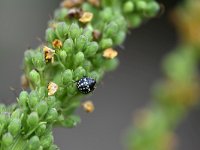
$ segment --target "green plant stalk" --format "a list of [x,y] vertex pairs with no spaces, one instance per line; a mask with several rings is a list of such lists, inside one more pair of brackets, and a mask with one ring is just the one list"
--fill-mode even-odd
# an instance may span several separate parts
[[134,122],[134,127],[130,131],[128,138],[128,149],[133,150],[171,150],[176,148],[177,142],[176,137],[174,131],[177,127],[179,123],[187,114],[191,109],[199,103],[199,89],[200,91],[199,83],[198,64],[200,59],[199,55],[200,45],[200,37],[197,36],[199,31],[195,28],[197,24],[200,25],[198,14],[200,6],[200,2],[197,0],[193,0],[191,1],[187,0],[183,5],[178,7],[176,11],[176,19],[175,17],[176,24],[180,32],[181,38],[182,40],[179,45],[174,51],[167,55],[163,62],[163,72],[165,73],[166,79],[162,80],[155,85],[153,89],[152,96],[153,101],[149,107],[139,111]]
[[[122,44],[125,38],[128,27],[138,27],[142,21],[155,16],[159,9],[159,5],[153,0],[131,0],[127,1],[109,0],[103,0],[98,7],[90,1],[79,0],[77,5],[71,0],[66,0],[65,5],[56,10],[53,19],[49,21],[45,36],[46,40],[43,45],[34,50],[30,49],[25,52],[24,61],[24,76],[23,81],[24,85],[29,84],[30,92],[22,91],[17,99],[17,103],[9,106],[0,105],[0,135],[1,141],[0,146],[0,150],[54,150],[59,148],[54,143],[52,132],[53,126],[60,126],[69,128],[74,127],[80,122],[79,116],[75,115],[75,110],[80,106],[83,95],[76,86],[78,80],[86,76],[95,79],[98,83],[106,72],[115,69],[119,61],[116,56],[117,52],[111,48]],[[83,17],[85,12],[89,12],[89,16]],[[110,54],[105,53],[106,51]]]

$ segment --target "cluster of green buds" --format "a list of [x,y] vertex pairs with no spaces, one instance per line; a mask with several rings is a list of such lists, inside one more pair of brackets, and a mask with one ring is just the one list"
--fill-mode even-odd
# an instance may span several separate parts
[[166,78],[159,82],[153,89],[152,99],[154,100],[150,107],[143,110],[136,116],[135,121],[134,127],[130,133],[129,142],[129,149],[131,150],[135,149],[140,150],[171,150],[176,148],[177,144],[177,138],[174,131],[177,127],[179,123],[189,110],[199,103],[199,99],[200,95],[199,92],[200,88],[199,83],[198,67],[200,58],[199,33],[199,27],[200,23],[198,15],[200,8],[200,1],[196,0],[186,1],[185,6],[179,7],[176,11],[176,16],[175,20],[180,32],[182,41],[178,47],[174,51],[167,55],[163,62],[163,71],[166,77]]
[[[112,48],[122,44],[129,26],[135,26],[130,19],[141,21],[154,16],[159,9],[159,5],[152,0],[144,1],[145,0],[129,1],[107,0],[66,0],[62,2],[60,9],[56,10],[53,19],[49,21],[45,36],[46,40],[43,44],[36,49],[30,49],[25,52],[24,61],[24,74],[22,78],[22,82],[24,90],[19,95],[17,104],[11,108],[4,107],[6,111],[3,110],[0,115],[0,132],[2,140],[0,150],[6,150],[10,149],[15,150],[53,150],[58,149],[53,143],[52,128],[56,125],[70,128],[75,126],[80,122],[80,118],[74,112],[81,104],[81,99],[84,95],[77,86],[77,81],[85,77],[93,78],[98,84],[105,72],[115,69],[118,64],[117,56],[118,52]],[[86,112],[92,112],[94,108],[92,101],[87,101],[81,105]],[[27,87],[31,90],[24,91]]]
[[127,19],[130,26],[137,27],[142,23],[145,18],[154,17],[158,14],[158,12],[160,9],[160,5],[156,2],[153,0],[126,0],[123,5],[123,11]]

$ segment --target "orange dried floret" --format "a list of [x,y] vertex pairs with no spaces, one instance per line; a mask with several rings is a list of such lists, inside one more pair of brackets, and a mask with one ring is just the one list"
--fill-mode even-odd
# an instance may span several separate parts
[[82,104],[84,110],[88,113],[92,113],[93,112],[95,108],[93,102],[91,101],[87,101]]
[[81,5],[84,1],[85,0],[66,0],[62,2],[61,5],[61,6],[66,8],[70,8]]
[[55,48],[59,48],[60,49],[61,48],[63,44],[61,43],[63,42],[58,39],[56,39],[52,42],[52,46]]
[[104,50],[103,55],[105,58],[113,59],[114,58],[118,55],[118,52],[115,50],[111,48],[107,48],[109,49]]
[[43,51],[44,51],[44,55],[46,62],[52,61],[51,62],[53,63],[54,62],[54,58],[55,50],[52,49],[46,46],[44,46]]
[[91,21],[93,18],[93,13],[89,12],[84,12],[80,19],[78,20],[83,23],[87,23]]
[[58,85],[56,83],[52,82],[50,82],[48,86],[48,95],[50,96],[54,95],[57,91],[58,89]]

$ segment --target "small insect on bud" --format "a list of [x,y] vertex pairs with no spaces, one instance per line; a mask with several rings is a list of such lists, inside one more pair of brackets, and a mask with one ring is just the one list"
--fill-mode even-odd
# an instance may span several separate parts
[[81,5],[82,4],[84,0],[66,0],[62,2],[61,5],[61,6],[66,8],[70,8]]
[[52,42],[52,46],[55,48],[59,48],[60,49],[61,48],[63,44],[61,43],[63,42],[57,39],[56,39]]
[[94,6],[99,7],[100,5],[100,0],[88,0],[88,2]]
[[51,62],[53,63],[54,62],[54,58],[55,50],[52,49],[46,46],[44,46],[43,51],[44,51],[44,55],[46,62],[52,61]]
[[91,21],[93,18],[93,13],[89,12],[84,12],[80,19],[78,20],[83,23],[87,23]]
[[98,41],[101,37],[102,34],[101,33],[99,30],[95,30],[92,32],[93,38],[94,41]]
[[68,17],[71,18],[75,18],[79,19],[83,14],[83,10],[79,8],[73,8],[69,10],[68,13]]
[[82,106],[84,110],[88,113],[92,113],[93,112],[95,108],[93,102],[91,101],[87,101],[83,103]]
[[111,48],[109,48],[107,49],[103,52],[103,56],[106,58],[111,59],[115,58],[118,54],[119,53]]
[[48,95],[51,96],[55,94],[56,93],[58,89],[58,85],[56,83],[50,82],[48,86]]
[[96,80],[93,79],[88,77],[85,77],[81,78],[81,79],[77,81],[77,85],[76,85],[79,92],[84,93],[82,94],[87,94],[91,92],[95,89]]

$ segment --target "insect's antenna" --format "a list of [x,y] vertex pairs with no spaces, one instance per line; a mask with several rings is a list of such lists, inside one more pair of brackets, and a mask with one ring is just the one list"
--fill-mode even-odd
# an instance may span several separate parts
[[17,90],[15,88],[11,87],[9,87],[9,88],[16,98],[18,95]]
[[36,37],[36,38],[39,42],[42,46],[44,43],[42,39],[40,37]]

